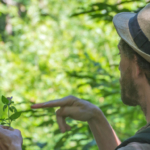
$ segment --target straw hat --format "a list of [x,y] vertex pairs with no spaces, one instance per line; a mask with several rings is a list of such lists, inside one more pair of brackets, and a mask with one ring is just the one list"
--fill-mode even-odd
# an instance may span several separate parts
[[127,43],[141,56],[149,62],[150,62],[150,4],[147,4],[140,12],[136,13],[126,12],[118,13],[118,14],[114,16],[113,21],[115,27],[120,37]]

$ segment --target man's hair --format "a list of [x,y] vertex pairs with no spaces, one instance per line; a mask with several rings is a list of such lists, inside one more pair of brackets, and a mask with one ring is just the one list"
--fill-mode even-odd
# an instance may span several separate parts
[[147,61],[142,57],[135,51],[122,39],[121,39],[119,43],[119,44],[121,47],[121,49],[123,53],[129,60],[129,61],[133,61],[134,57],[134,54],[137,58],[137,63],[141,71],[144,73],[149,84],[150,86],[150,63]]

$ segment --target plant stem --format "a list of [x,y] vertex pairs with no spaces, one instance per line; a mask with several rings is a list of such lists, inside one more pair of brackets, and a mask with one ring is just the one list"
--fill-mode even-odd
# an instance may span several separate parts
[[8,105],[8,116],[9,122],[9,126],[10,128],[10,124],[9,113],[9,103]]

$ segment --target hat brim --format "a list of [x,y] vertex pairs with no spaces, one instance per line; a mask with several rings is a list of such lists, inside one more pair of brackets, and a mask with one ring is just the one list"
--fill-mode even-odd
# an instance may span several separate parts
[[133,39],[130,33],[128,24],[130,19],[131,18],[135,16],[136,14],[137,13],[123,12],[122,13],[118,13],[118,14],[114,16],[113,21],[115,27],[119,36],[127,43],[140,55],[149,62],[150,62],[150,58],[149,60],[150,55],[147,54],[143,52],[138,48],[133,40]]

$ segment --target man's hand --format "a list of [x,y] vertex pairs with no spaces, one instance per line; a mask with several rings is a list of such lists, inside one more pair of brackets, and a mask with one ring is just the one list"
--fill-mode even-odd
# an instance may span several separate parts
[[22,150],[22,146],[23,140],[21,134],[21,133],[18,129],[14,129],[7,126],[4,126],[0,125],[0,150]]
[[45,103],[41,103],[37,104],[31,106],[32,109],[42,108],[51,107],[59,107],[61,108],[57,110],[56,115],[58,124],[61,131],[64,132],[67,130],[70,130],[71,128],[67,123],[66,125],[65,118],[68,117],[73,118],[73,119],[81,121],[89,121],[95,117],[98,111],[100,111],[100,109],[96,106],[87,101],[83,100],[80,99],[73,96],[68,96],[61,99],[49,101]]
[[98,107],[94,105],[87,101],[83,100],[80,99],[73,96],[68,96],[61,99],[49,101],[49,102],[32,105],[31,108],[35,109],[39,108],[54,107],[60,107],[60,109],[58,109],[56,113],[57,121],[62,132],[65,132],[66,130],[70,130],[70,126],[66,124],[65,119],[67,117],[74,118],[72,119],[83,121],[87,121],[92,132],[94,136],[98,146],[100,150],[113,150],[121,143],[115,132],[111,126],[108,122],[103,113]]

